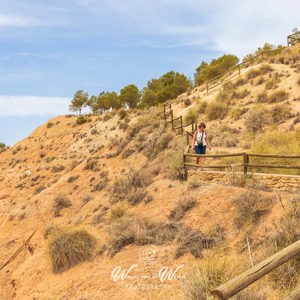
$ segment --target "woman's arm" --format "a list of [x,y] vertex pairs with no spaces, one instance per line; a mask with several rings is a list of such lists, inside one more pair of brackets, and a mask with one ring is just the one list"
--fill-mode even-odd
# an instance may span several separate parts
[[211,150],[211,145],[207,134],[206,133],[206,138],[205,138],[207,146],[208,146],[209,150]]
[[195,144],[196,136],[197,133],[195,132],[193,136],[191,148],[194,148]]

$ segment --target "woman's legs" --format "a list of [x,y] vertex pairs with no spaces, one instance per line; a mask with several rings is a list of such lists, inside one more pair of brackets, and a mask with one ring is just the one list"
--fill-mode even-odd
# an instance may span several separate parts
[[[200,151],[200,147],[199,146],[195,146],[195,154],[201,154]],[[197,157],[196,158],[196,164],[199,164],[199,159],[201,158]]]
[[[206,146],[202,146],[198,148],[201,148],[199,149],[200,153],[199,154],[205,155],[206,153]],[[200,160],[200,164],[203,164],[204,162],[204,157],[201,157]],[[199,163],[199,159],[197,156],[198,160],[198,164]]]

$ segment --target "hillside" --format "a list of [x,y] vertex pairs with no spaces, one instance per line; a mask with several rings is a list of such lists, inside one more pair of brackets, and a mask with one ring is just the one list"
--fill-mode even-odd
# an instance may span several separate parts
[[[210,173],[201,173],[191,169],[187,181],[180,181],[182,156],[185,146],[185,138],[164,127],[162,105],[145,111],[134,110],[124,113],[108,113],[103,116],[84,116],[79,123],[77,116],[58,116],[36,129],[31,135],[0,154],[0,268],[33,232],[37,230],[29,242],[0,272],[0,299],[119,299],[122,295],[124,299],[197,299],[186,291],[193,291],[192,274],[208,284],[216,285],[251,265],[247,248],[247,239],[251,247],[253,261],[257,262],[299,237],[300,223],[295,214],[299,212],[298,206],[293,206],[299,200],[300,176],[287,176],[287,181],[276,183],[269,174],[263,183],[254,177],[244,180],[239,177],[230,182],[219,180]],[[201,86],[171,101],[175,116],[183,115],[186,120],[205,121],[212,141],[212,153],[248,151],[299,155],[300,105],[300,52],[296,48],[270,60],[242,69],[241,75],[206,93],[205,87]],[[94,237],[96,245],[89,260],[54,273],[48,247],[49,243],[63,232],[71,232],[83,229]],[[240,299],[280,299],[300,282],[288,273],[292,269],[299,275],[299,261],[294,262],[241,293]],[[134,264],[138,264],[126,279],[114,282],[111,275],[116,266],[127,270]],[[181,264],[176,277],[162,282],[155,276],[164,265],[175,271]],[[257,121],[250,121],[256,111],[261,112],[263,122],[257,130]],[[283,216],[295,223],[284,224]],[[204,272],[195,271],[194,264]],[[151,248],[141,248],[149,243]],[[209,272],[216,274],[212,280]],[[252,123],[254,131],[248,131]],[[292,232],[284,231],[288,227]]]

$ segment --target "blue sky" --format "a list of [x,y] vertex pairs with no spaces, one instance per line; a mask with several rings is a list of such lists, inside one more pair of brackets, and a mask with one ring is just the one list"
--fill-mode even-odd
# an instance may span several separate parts
[[223,1],[185,0],[109,0],[50,0],[46,1],[30,0],[0,0],[0,140],[10,145],[29,134],[36,127],[51,117],[68,112],[68,104],[76,90],[82,89],[91,94],[97,94],[102,91],[118,91],[126,85],[134,83],[141,89],[146,85],[148,80],[159,77],[170,70],[178,71],[192,78],[195,70],[202,60],[208,61],[225,53],[232,53],[241,57],[267,42],[274,44],[285,44],[287,35],[291,33],[293,28],[300,26],[299,21],[300,2],[295,0],[248,0],[244,1],[232,0]]

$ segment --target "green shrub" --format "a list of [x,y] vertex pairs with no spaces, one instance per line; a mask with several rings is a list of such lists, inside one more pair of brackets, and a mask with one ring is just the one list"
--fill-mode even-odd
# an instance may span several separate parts
[[76,122],[76,123],[80,125],[86,123],[88,120],[88,118],[82,115],[81,115],[77,117]]
[[65,271],[79,263],[89,260],[91,260],[96,246],[96,241],[94,237],[85,230],[62,231],[60,230],[51,236],[48,244],[48,248],[51,261],[52,265],[52,269],[54,273],[60,273]]
[[0,142],[0,153],[6,149],[6,145],[4,143]]
[[199,114],[195,108],[191,108],[191,110],[190,108],[186,114],[185,113],[184,120],[184,124],[187,124],[185,125],[192,123],[192,122],[197,123],[199,116]]
[[126,116],[127,118],[127,114],[128,115],[126,110],[125,109],[121,109],[119,110],[118,111],[118,115],[121,120],[125,118]]

